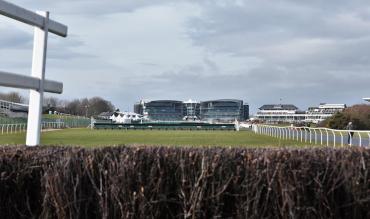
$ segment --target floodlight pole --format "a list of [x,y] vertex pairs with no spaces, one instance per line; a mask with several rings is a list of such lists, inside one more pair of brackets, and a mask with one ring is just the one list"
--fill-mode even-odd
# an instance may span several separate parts
[[34,29],[33,59],[32,62],[32,77],[36,78],[40,80],[39,89],[37,90],[30,90],[29,103],[28,124],[27,128],[26,145],[29,146],[36,146],[40,144],[41,129],[42,111],[44,90],[45,70],[46,64],[46,60],[47,42],[48,34],[49,12],[43,12],[39,11],[36,13],[44,17],[44,24],[42,28],[35,26]]

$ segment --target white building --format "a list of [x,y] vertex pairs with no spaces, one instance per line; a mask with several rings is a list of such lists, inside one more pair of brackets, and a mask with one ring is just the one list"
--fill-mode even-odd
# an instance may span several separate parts
[[370,102],[370,97],[368,98],[363,98],[363,100]]
[[291,104],[266,104],[259,108],[260,111],[256,113],[256,118],[259,120],[269,123],[298,123],[304,121],[305,117],[305,113],[301,111],[299,111],[298,107],[295,106]]
[[345,104],[330,104],[322,103],[317,107],[309,107],[307,111],[306,110],[306,115],[305,122],[316,123],[317,123],[321,122],[338,112],[343,112],[341,111],[345,110],[346,106]]
[[256,119],[263,121],[267,123],[301,123],[305,122],[310,123],[318,123],[330,117],[334,114],[342,111],[346,108],[346,104],[327,104],[323,103],[316,107],[311,107],[306,111],[301,111],[295,106],[291,104],[272,104],[264,105],[258,109],[261,109],[256,115]]

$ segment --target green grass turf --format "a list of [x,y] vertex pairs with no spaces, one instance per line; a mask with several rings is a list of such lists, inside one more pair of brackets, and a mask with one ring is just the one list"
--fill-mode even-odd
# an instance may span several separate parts
[[[43,132],[42,135],[41,144],[46,145],[65,145],[88,146],[130,145],[144,145],[183,146],[245,146],[256,147],[279,146],[299,146],[308,145],[308,143],[303,144],[296,141],[279,140],[279,139],[267,136],[254,134],[252,131],[242,131],[238,132],[234,131],[175,131],[153,130],[131,130],[127,131],[121,130],[101,130],[79,129],[66,129],[57,131]],[[18,133],[16,134],[0,135],[0,144],[4,145],[25,144],[25,133]]]

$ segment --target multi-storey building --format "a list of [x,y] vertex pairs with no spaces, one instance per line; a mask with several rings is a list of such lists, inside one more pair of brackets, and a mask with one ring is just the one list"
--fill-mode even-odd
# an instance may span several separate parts
[[16,103],[3,100],[0,100],[0,116],[13,117],[20,117],[25,118],[27,117],[28,109],[28,105],[24,104]]
[[242,121],[249,118],[249,104],[243,104],[243,100],[227,99],[221,99],[219,100],[202,101],[200,102],[191,100],[185,101],[167,100],[145,101],[141,101],[134,106],[134,112],[142,115],[146,118],[152,121],[181,121],[185,120],[190,121],[224,122]]
[[334,114],[342,111],[346,108],[346,104],[327,104],[323,103],[316,107],[309,107],[307,111],[301,111],[295,106],[291,104],[274,104],[264,105],[258,109],[261,110],[256,114],[256,118],[262,121],[269,123],[304,123],[302,122],[311,123],[318,123],[330,117]]
[[204,121],[215,122],[229,122],[236,121],[234,120],[240,121],[244,120],[244,107],[245,107],[242,100],[228,99],[223,99],[219,100],[216,100],[204,101],[200,103],[200,119]]
[[256,118],[262,121],[264,121],[268,123],[277,123],[282,122],[293,123],[297,123],[303,121],[305,118],[305,113],[299,110],[295,105],[289,104],[266,104],[259,108],[259,112],[257,112],[256,117]]
[[342,112],[346,107],[346,105],[344,104],[330,104],[322,103],[317,107],[309,107],[307,111],[306,112],[305,122],[319,123],[320,122],[330,117],[334,114],[338,112]]

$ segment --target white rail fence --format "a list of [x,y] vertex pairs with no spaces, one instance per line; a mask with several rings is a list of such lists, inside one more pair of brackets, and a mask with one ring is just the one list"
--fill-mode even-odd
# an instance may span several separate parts
[[[2,135],[9,134],[13,134],[27,131],[27,123],[19,123],[15,124],[0,124],[0,134]],[[42,129],[61,129],[66,128],[65,123],[63,122],[43,122],[41,126]]]
[[311,144],[319,145],[334,146],[346,146],[344,145],[357,146],[370,147],[370,131],[350,130],[340,130],[325,128],[298,127],[282,127],[267,125],[257,124],[252,125],[252,129],[255,133],[260,134],[266,135],[277,138],[287,140],[294,140]]

